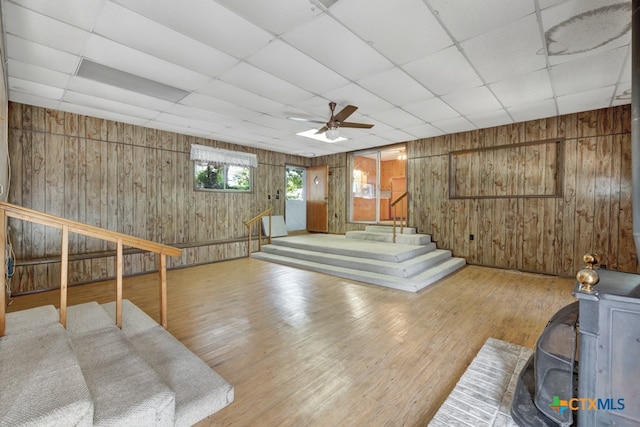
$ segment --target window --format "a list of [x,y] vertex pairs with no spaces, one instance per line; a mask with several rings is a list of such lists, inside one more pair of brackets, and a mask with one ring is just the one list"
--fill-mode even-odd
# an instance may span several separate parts
[[252,175],[250,166],[241,166],[216,163],[212,162],[194,161],[194,176],[195,188],[199,190],[226,191],[231,191],[248,192],[252,191]]

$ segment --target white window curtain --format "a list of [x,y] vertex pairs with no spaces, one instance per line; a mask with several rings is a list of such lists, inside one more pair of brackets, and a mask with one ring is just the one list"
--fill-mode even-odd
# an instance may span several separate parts
[[257,167],[257,158],[256,154],[235,151],[215,148],[196,144],[191,144],[191,160],[197,161],[201,161],[231,165]]

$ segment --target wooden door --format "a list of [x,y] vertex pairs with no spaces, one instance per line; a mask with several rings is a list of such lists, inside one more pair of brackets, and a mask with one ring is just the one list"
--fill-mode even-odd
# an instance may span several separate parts
[[328,232],[328,164],[323,166],[311,167],[307,169],[307,183],[306,187],[307,191],[307,230],[315,232]]

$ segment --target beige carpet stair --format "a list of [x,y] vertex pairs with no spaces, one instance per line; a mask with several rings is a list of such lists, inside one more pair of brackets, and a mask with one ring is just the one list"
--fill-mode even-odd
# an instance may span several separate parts
[[123,300],[123,330],[115,326],[115,303],[100,305],[94,302],[67,307],[67,330],[59,324],[57,311],[50,306],[7,314],[7,335],[0,340],[0,426],[102,425],[171,426],[190,426],[231,403],[234,398],[234,388],[170,334],[131,302]]
[[373,284],[407,291],[416,292],[452,273],[465,265],[465,259],[452,257],[450,251],[436,248],[429,235],[419,234],[412,228],[405,228],[402,234],[397,234],[397,242],[401,236],[406,243],[390,243],[392,238],[391,227],[377,226],[368,226],[365,231],[351,232],[344,235],[313,234],[274,238],[271,245],[264,245],[262,252],[251,254],[255,258]]

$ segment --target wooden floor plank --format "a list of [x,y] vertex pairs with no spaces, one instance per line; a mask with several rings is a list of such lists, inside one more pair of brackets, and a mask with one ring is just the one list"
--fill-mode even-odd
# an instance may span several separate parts
[[[474,266],[468,266],[417,294],[389,289],[251,259],[243,259],[168,271],[168,330],[235,387],[235,402],[202,422],[198,426],[331,426],[346,425],[389,426],[424,426],[434,415],[487,338],[492,337],[531,348],[550,317],[560,308],[574,301],[571,293],[574,281],[570,279]],[[158,322],[157,274],[151,274],[124,279],[124,295]],[[69,288],[69,305],[90,301],[107,302],[115,299],[115,281]],[[45,304],[58,304],[58,291],[15,297],[8,312]]]

